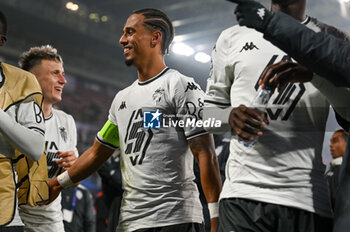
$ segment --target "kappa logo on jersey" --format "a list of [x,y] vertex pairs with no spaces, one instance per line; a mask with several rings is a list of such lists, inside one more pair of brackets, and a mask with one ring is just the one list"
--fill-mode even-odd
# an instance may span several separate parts
[[[288,120],[295,108],[298,103],[302,97],[306,90],[304,83],[289,83],[284,86],[273,101],[274,102],[269,102],[270,107],[266,109],[268,115],[271,120],[276,120],[279,118],[284,121]],[[273,55],[266,67],[272,64],[274,64],[278,57],[278,55]],[[281,60],[291,60],[290,56],[284,55]],[[255,89],[258,90],[259,86],[258,83],[261,77],[260,76],[255,85]]]
[[264,20],[265,13],[265,9],[263,8],[260,8],[260,10],[259,8],[257,12],[258,16],[262,19],[260,20]]
[[161,88],[158,88],[154,93],[152,96],[153,98],[153,100],[155,104],[159,103],[162,99],[162,97],[164,97],[165,90]]
[[200,91],[200,87],[196,84],[193,82],[188,82],[187,85],[185,92],[187,92],[189,90],[195,90],[199,89]]
[[65,143],[67,140],[67,133],[66,128],[62,127],[59,127],[59,129],[61,137],[64,141]]
[[143,128],[143,116],[142,109],[134,110],[130,117],[124,141],[125,145],[125,153],[129,158],[133,166],[138,165],[142,165],[144,158],[145,158],[147,149],[153,136],[153,131],[149,128],[147,129]]
[[240,52],[241,53],[244,49],[246,51],[251,50],[255,49],[254,48],[258,50],[260,49],[255,45],[254,46],[253,42],[250,42],[250,45],[247,41],[246,43],[242,48]]
[[118,111],[128,108],[126,106],[126,101],[122,101],[121,105],[119,107]]
[[161,114],[158,109],[157,111],[147,111],[143,112],[143,127],[146,128],[160,128],[161,126]]

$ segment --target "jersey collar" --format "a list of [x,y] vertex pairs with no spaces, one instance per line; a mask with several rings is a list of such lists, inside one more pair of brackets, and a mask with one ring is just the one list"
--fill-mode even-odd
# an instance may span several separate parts
[[169,67],[165,67],[161,72],[154,77],[153,77],[146,81],[142,82],[138,81],[138,84],[141,85],[145,85],[150,83],[162,76],[163,74],[169,70]]
[[301,24],[306,25],[310,22],[311,18],[308,16],[306,16],[305,20],[301,22]]

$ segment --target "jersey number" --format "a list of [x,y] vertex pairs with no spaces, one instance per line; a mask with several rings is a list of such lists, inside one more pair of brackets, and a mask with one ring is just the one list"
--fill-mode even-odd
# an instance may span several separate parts
[[[130,155],[129,158],[133,166],[142,164],[146,154],[147,149],[153,136],[153,133],[151,129],[144,130],[143,126],[142,109],[134,110],[130,118],[127,129],[127,133],[125,137],[125,141],[126,146],[125,153],[126,155]],[[140,152],[141,150],[141,154],[136,154]]]

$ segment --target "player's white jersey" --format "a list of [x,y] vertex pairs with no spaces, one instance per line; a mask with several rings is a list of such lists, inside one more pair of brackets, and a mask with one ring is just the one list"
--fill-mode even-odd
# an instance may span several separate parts
[[[36,103],[32,102],[24,102],[22,103],[13,105],[6,110],[6,113],[12,118],[16,119],[16,121],[22,125],[43,135],[45,134],[45,126],[43,118],[41,109]],[[11,143],[9,143],[7,138],[0,133],[0,154],[1,154],[7,157],[15,157],[15,149]]]
[[[52,109],[52,114],[49,118],[45,119],[45,123],[46,129],[45,134],[45,138],[49,179],[55,177],[63,171],[63,169],[58,167],[55,160],[58,160],[57,151],[74,151],[78,157],[78,152],[76,147],[77,143],[77,134],[75,122],[72,116],[60,110]],[[38,207],[24,206],[20,206],[20,214],[22,219],[25,224],[29,223],[42,224],[62,221],[61,204],[61,193],[55,200],[48,205]]]
[[[193,156],[189,148],[187,140],[206,133],[203,128],[190,126],[186,127],[179,126],[175,127],[173,123],[189,119],[198,120],[202,118],[202,108],[204,104],[204,93],[192,78],[187,77],[172,69],[166,68],[161,73],[145,82],[136,81],[130,86],[117,94],[110,109],[109,120],[118,127],[120,140],[121,156],[121,167],[124,193],[122,203],[118,231],[132,231],[137,229],[193,222],[201,223],[203,219],[198,190],[194,181],[195,177],[193,171]],[[144,119],[146,119],[145,126],[161,127],[159,128],[144,128]]]
[[[231,137],[230,154],[226,167],[226,179],[220,198],[227,198],[237,197],[300,208],[326,216],[331,215],[326,184],[324,177],[325,166],[322,162],[322,147],[325,129],[329,108],[329,104],[325,97],[310,83],[290,83],[280,92],[275,91],[269,102],[267,112],[270,125],[265,125],[264,134],[259,139],[257,144],[251,148],[247,148],[238,142],[236,135]],[[285,59],[290,59],[287,55],[263,38],[262,34],[246,27],[234,26],[222,32],[212,53],[212,68],[207,87],[206,107],[214,106],[219,107],[236,107],[242,104],[249,106],[257,92],[260,75],[267,66]],[[315,25],[308,18],[306,24],[315,30]]]
[[[33,102],[28,102],[26,103],[16,104],[10,107],[6,112],[11,118],[15,118],[17,122],[26,127],[36,131],[44,135],[45,131],[45,126],[43,116],[40,107]],[[11,157],[15,155],[13,146],[9,143],[7,139],[0,133],[0,153],[8,157]],[[6,226],[22,226],[23,224],[19,216],[17,206],[14,218],[11,223]],[[17,180],[17,174],[16,177]],[[16,203],[17,205],[17,200]]]

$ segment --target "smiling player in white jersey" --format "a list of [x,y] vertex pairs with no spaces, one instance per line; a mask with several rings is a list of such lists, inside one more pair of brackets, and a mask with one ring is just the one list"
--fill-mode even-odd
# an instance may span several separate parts
[[[218,221],[218,206],[217,201],[221,187],[221,183],[212,135],[207,134],[204,130],[195,123],[187,126],[182,125],[181,121],[191,118],[193,122],[202,122],[201,113],[203,105],[203,93],[199,87],[193,80],[166,66],[164,62],[164,56],[174,36],[173,26],[170,20],[162,11],[155,9],[142,9],[131,13],[124,27],[123,34],[119,42],[123,45],[126,64],[136,66],[138,73],[138,79],[132,85],[118,93],[111,106],[107,123],[99,133],[92,147],[84,153],[68,171],[50,181],[52,199],[63,188],[86,177],[98,168],[113,152],[116,147],[121,146],[121,168],[124,191],[119,222],[117,231],[135,231],[139,232],[152,231],[171,231],[194,232],[203,231],[203,217],[197,189],[194,182],[193,163],[193,156],[199,163],[203,189],[211,210],[212,232],[216,231],[216,225]],[[171,127],[172,123],[162,123],[161,117],[167,117],[178,123],[179,127]]]
[[[45,142],[47,155],[48,177],[53,178],[70,167],[78,157],[78,152],[76,148],[77,142],[77,135],[75,123],[73,117],[60,110],[54,109],[52,105],[62,100],[62,93],[66,80],[64,76],[63,61],[56,49],[47,44],[46,46],[34,47],[22,54],[19,63],[22,68],[31,72],[35,75],[38,80],[44,94],[43,111],[45,119],[46,132],[45,137]],[[20,206],[20,215],[25,225],[24,231],[43,232],[64,232],[63,219],[61,209],[61,198],[59,197],[48,205],[38,207]]]

